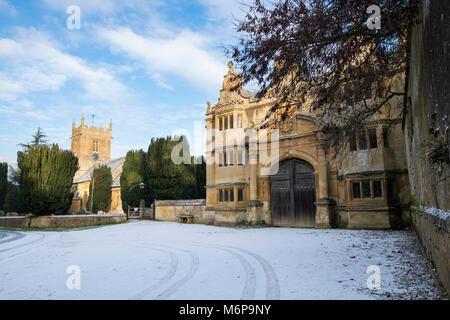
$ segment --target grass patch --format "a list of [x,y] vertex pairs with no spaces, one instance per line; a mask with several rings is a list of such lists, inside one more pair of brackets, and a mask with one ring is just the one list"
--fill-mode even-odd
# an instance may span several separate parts
[[4,227],[0,227],[0,231],[12,231],[33,232],[62,232],[79,231],[93,229],[95,229],[108,226],[122,224],[129,222],[127,221],[125,222],[120,222],[116,223],[114,222],[101,224],[97,224],[90,226],[79,227],[69,228],[18,228]]
[[232,228],[239,229],[258,229],[267,228],[271,228],[274,226],[270,224],[268,224],[263,221],[259,223],[250,223],[242,221],[243,222],[240,222]]

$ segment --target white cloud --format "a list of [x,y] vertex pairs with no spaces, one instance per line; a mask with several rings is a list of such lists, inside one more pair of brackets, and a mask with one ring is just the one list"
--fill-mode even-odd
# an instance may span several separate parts
[[98,99],[106,101],[115,101],[124,99],[130,94],[124,85],[114,78],[113,73],[102,67],[91,66],[84,60],[64,52],[60,49],[58,44],[51,39],[44,33],[31,28],[29,29],[18,29],[16,39],[0,39],[0,65],[5,72],[0,72],[0,99],[8,101],[19,98],[20,95],[32,92],[49,91],[58,91],[70,80],[79,82],[85,89],[86,99]]
[[185,79],[186,80],[205,91],[213,92],[217,92],[220,88],[223,76],[226,72],[226,68],[214,54],[214,50],[211,49],[210,39],[204,35],[187,30],[182,31],[170,37],[159,38],[151,36],[147,37],[137,34],[129,28],[117,28],[113,30],[100,27],[98,33],[100,38],[108,42],[112,51],[117,52],[124,53],[131,58],[142,62],[146,67],[150,73],[169,73]]
[[158,86],[172,91],[174,90],[174,88],[168,84],[163,80],[161,75],[158,73],[153,73],[155,74],[151,75],[152,78]]

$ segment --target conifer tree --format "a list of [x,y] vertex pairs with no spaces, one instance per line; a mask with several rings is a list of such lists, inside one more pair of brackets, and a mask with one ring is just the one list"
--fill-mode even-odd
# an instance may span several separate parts
[[[146,197],[149,204],[155,200],[167,200],[188,199],[192,199],[192,192],[196,187],[196,179],[190,167],[191,164],[182,163],[178,164],[174,163],[172,159],[172,152],[175,147],[180,144],[180,138],[187,144],[179,155],[184,158],[191,159],[189,152],[189,145],[184,137],[168,137],[162,138],[152,139],[148,149],[146,169]],[[187,152],[189,154],[181,154],[183,152]]]
[[91,179],[89,190],[89,196],[87,204],[87,210],[91,212],[106,211],[108,207],[111,196],[112,174],[110,168],[104,165],[94,169]]
[[20,199],[22,210],[26,212],[30,212],[36,215],[57,214],[66,214],[70,207],[73,196],[73,179],[75,174],[78,169],[78,160],[74,154],[70,151],[60,149],[56,144],[50,146],[42,145],[32,145],[23,151],[18,151],[18,166],[20,170]]
[[20,201],[20,186],[19,188],[20,180],[20,169],[15,169],[9,165],[8,182],[6,196],[4,204],[4,210],[7,212],[15,212],[19,213],[22,212],[20,206],[21,208]]
[[122,172],[120,180],[121,192],[121,196],[122,202],[125,208],[128,204],[133,207],[138,207],[140,204],[140,200],[145,198],[142,190],[138,187],[134,188],[131,192],[129,192],[131,188],[141,183],[145,183],[145,177],[146,153],[142,150],[132,150],[127,153]]
[[22,212],[20,202],[20,186],[12,182],[8,182],[8,188],[4,204],[4,210],[7,212],[14,212],[18,213]]
[[0,163],[0,210],[3,210],[7,192],[8,186],[8,182],[7,178],[8,174],[8,167],[7,163]]
[[30,148],[31,146],[46,145],[48,142],[48,140],[44,138],[48,137],[47,136],[40,127],[36,130],[38,131],[32,136],[32,141],[28,143],[22,143],[18,145],[20,146],[26,149],[26,148]]

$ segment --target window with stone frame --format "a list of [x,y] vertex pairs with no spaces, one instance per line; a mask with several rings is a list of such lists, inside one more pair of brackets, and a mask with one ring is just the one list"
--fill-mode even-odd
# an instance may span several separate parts
[[361,182],[362,186],[362,194],[363,198],[371,198],[371,185],[370,181],[363,181]]
[[376,149],[378,146],[377,138],[377,134],[376,129],[368,129],[369,141],[370,150],[371,149]]
[[242,124],[242,115],[238,114],[237,117],[237,128],[239,129],[243,127]]
[[347,105],[352,105],[356,103],[360,102],[364,100],[368,100],[373,98],[372,91],[372,83],[368,83],[368,84],[362,87],[357,83],[353,83],[355,84],[347,84],[344,88],[344,93]]
[[233,187],[228,189],[220,189],[218,190],[219,196],[219,202],[234,202],[235,200],[235,195]]
[[382,180],[364,180],[360,181],[352,181],[351,185],[352,199],[360,200],[363,199],[376,199],[383,198],[382,187]]
[[352,185],[352,194],[354,199],[360,199],[361,197],[361,189],[360,182],[353,182]]
[[219,167],[223,167],[223,153],[221,152],[218,153],[219,163]]
[[237,164],[238,166],[242,166],[244,164],[243,161],[243,151],[239,150],[237,152]]
[[96,152],[98,152],[99,149],[98,144],[99,146],[99,141],[97,140],[93,140],[93,150],[91,151]]
[[367,143],[366,130],[359,130],[358,135],[358,142],[359,150],[366,150],[367,148]]
[[238,202],[243,202],[244,200],[243,194],[243,190],[244,189],[240,188],[238,190]]
[[349,143],[349,147],[350,151],[365,150],[372,150],[378,148],[378,137],[376,128],[370,128],[368,129],[362,129],[352,135],[350,135],[348,139]]
[[389,148],[388,132],[388,128],[387,127],[383,127],[382,132],[383,138],[383,142],[384,148]]
[[379,180],[375,181],[372,181],[373,198],[382,198],[382,190],[381,181],[377,181]]
[[349,138],[349,141],[350,151],[356,151],[357,149],[356,136],[355,134],[351,134]]

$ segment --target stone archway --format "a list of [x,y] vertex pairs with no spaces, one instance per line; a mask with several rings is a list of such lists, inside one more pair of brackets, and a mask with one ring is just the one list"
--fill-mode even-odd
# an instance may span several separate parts
[[306,161],[294,158],[285,160],[280,163],[279,169],[277,174],[270,177],[270,199],[272,219],[272,224],[276,226],[293,227],[315,227],[316,219],[316,186],[313,166]]

